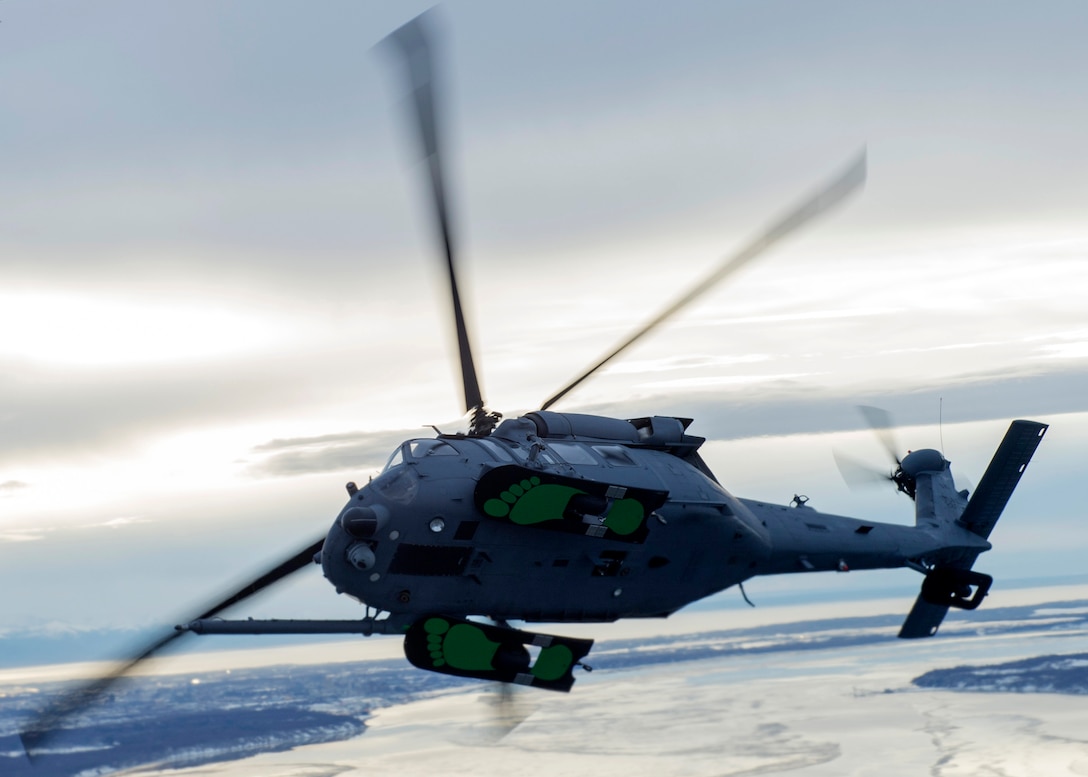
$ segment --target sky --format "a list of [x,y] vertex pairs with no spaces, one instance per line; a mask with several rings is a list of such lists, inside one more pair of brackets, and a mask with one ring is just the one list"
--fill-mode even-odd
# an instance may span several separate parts
[[[478,366],[489,405],[510,416],[533,408],[866,147],[869,165],[867,190],[707,296],[553,408],[630,417],[664,413],[694,418],[707,460],[733,494],[785,503],[804,492],[819,510],[911,523],[910,502],[891,492],[851,493],[834,469],[834,447],[883,467],[887,461],[854,406],[876,404],[895,415],[903,448],[938,447],[975,483],[1013,417],[1053,424],[994,538],[997,547],[979,568],[1014,579],[1081,574],[1086,546],[1079,484],[1088,456],[1088,224],[1088,105],[1083,96],[1088,12],[1080,2],[876,5],[856,2],[547,3],[447,2],[437,9],[452,207]],[[375,472],[399,440],[464,425],[443,283],[395,64],[376,43],[428,3],[191,2],[14,0],[0,10],[0,590],[0,632],[168,625],[322,535],[345,501],[344,483]],[[261,617],[359,617],[312,569],[244,611]],[[823,580],[830,596],[872,585],[900,587],[908,604],[918,581],[905,571]],[[748,591],[771,593],[803,585],[791,579],[753,582]]]

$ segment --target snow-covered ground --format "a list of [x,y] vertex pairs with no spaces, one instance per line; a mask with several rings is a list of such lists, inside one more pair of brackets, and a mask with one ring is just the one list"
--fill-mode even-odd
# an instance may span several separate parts
[[[409,777],[413,775],[600,775],[703,777],[762,774],[819,775],[1039,775],[1088,775],[1088,742],[1084,696],[1024,693],[969,693],[917,688],[912,679],[934,668],[1002,662],[1037,655],[1088,651],[1088,635],[1081,629],[1055,631],[1041,622],[1038,631],[986,635],[949,628],[941,639],[907,642],[898,640],[829,650],[770,652],[582,675],[570,695],[524,692],[514,701],[528,717],[505,736],[494,720],[494,693],[484,688],[441,693],[433,698],[381,710],[369,720],[366,734],[351,739],[189,770],[156,773],[208,777]],[[1056,601],[1055,591],[1016,592],[1017,603]]]

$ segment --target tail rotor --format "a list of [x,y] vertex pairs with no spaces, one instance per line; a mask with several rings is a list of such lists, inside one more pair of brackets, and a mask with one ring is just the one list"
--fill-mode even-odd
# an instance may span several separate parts
[[898,490],[914,500],[916,495],[916,484],[914,476],[904,469],[903,461],[898,452],[901,448],[896,437],[894,424],[890,414],[884,409],[872,406],[859,405],[858,409],[893,464],[889,470],[880,469],[837,450],[833,451],[834,458],[844,480],[850,488],[862,488],[889,482],[894,483]]

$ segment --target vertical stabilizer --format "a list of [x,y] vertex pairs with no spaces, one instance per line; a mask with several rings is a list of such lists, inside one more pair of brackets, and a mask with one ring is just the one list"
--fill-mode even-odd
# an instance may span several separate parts
[[[1049,425],[1031,421],[1015,420],[1010,426],[980,482],[957,521],[963,527],[985,539],[990,535]],[[920,593],[899,633],[899,638],[921,638],[934,636],[951,606],[973,609],[978,606],[989,587],[990,577],[971,571],[977,553],[957,563],[938,566],[929,571]]]
[[964,527],[984,538],[988,538],[1047,429],[1048,425],[1032,421],[1016,420],[1011,425],[959,520]]

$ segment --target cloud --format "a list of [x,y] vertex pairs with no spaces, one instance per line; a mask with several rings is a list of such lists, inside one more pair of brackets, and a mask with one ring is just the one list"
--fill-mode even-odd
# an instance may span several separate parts
[[11,493],[23,490],[30,487],[28,483],[17,480],[7,480],[9,481],[0,482],[0,495],[4,495],[6,493]]
[[849,387],[817,395],[794,390],[772,394],[763,386],[720,393],[688,393],[683,396],[646,395],[629,404],[599,404],[579,411],[626,417],[657,413],[695,418],[690,432],[715,439],[741,439],[753,437],[842,432],[868,428],[855,406],[862,404],[875,405],[890,410],[899,425],[936,424],[942,402],[945,423],[1037,417],[1044,421],[1047,415],[1088,411],[1088,398],[1083,389],[1088,383],[1088,368],[1083,366],[1059,372],[1018,375],[990,372],[970,373],[940,386],[912,386],[884,392],[849,393]]
[[123,516],[96,523],[83,525],[79,528],[92,529],[99,528],[118,529],[129,525],[143,523],[150,523],[149,519],[138,516]]
[[[20,526],[22,527],[0,530],[0,543],[7,542],[28,542],[41,540],[51,533],[57,531],[56,527]],[[65,532],[88,530],[105,529],[115,530],[137,524],[151,523],[150,519],[140,516],[121,516],[111,519],[91,523],[73,524],[66,527]]]
[[[891,392],[850,394],[843,390],[817,395],[778,385],[779,394],[769,394],[766,385],[723,393],[687,392],[679,399],[676,394],[648,394],[629,402],[572,406],[565,411],[631,418],[657,414],[695,418],[691,433],[717,440],[855,431],[868,428],[856,407],[861,404],[879,405],[892,412],[898,425],[935,424],[943,400],[945,422],[952,423],[1034,417],[1045,420],[1048,415],[1088,411],[1088,398],[1082,390],[1088,382],[1088,368],[1056,373],[1016,376],[993,373],[970,374],[940,387],[915,387]],[[380,467],[399,443],[430,434],[414,429],[356,431],[306,437],[275,439],[253,447],[245,463],[247,473],[257,478],[282,477]]]
[[87,371],[72,371],[20,364],[0,371],[0,461],[22,465],[61,458],[105,457],[115,452],[136,449],[147,440],[181,429],[198,429],[221,423],[241,422],[312,401],[317,390],[307,376],[318,370],[314,355],[302,354],[288,362],[279,358],[249,358],[220,363]]
[[37,541],[42,539],[46,536],[46,532],[34,530],[10,530],[0,532],[0,542],[9,542],[13,543]]
[[768,361],[772,358],[769,354],[715,355],[694,353],[696,354],[670,355],[654,359],[618,359],[608,364],[609,372],[615,374],[626,374],[648,372],[657,372],[696,369],[718,368],[736,365],[751,364]]
[[254,460],[247,462],[247,472],[254,477],[279,477],[346,470],[358,471],[362,469],[380,467],[398,445],[405,440],[424,435],[417,429],[369,432],[358,431],[309,437],[278,439],[253,447]]
[[717,386],[733,386],[749,384],[764,386],[789,382],[796,382],[796,379],[813,375],[813,373],[779,373],[775,374],[725,375],[714,375],[651,381],[640,384],[642,388],[655,389],[671,388],[675,390],[691,388],[703,388]]

